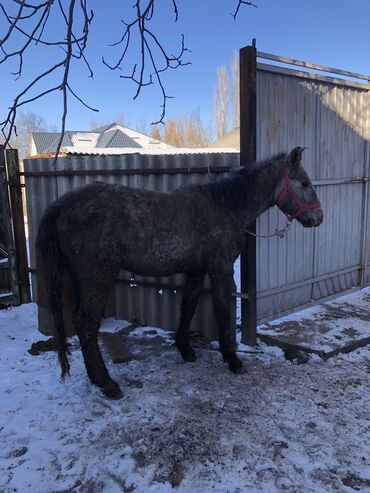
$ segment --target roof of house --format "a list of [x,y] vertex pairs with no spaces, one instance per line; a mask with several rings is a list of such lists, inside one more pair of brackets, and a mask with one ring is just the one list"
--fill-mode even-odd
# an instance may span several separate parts
[[[55,152],[60,136],[60,133],[33,132],[32,134],[36,148],[38,153]],[[72,144],[70,137],[69,132],[66,132],[63,137],[62,146],[71,146]]]
[[96,147],[103,148],[142,148],[143,146],[138,143],[134,138],[128,136],[122,131],[117,129],[109,130],[101,134],[98,139]]
[[[87,150],[73,151],[63,148],[59,154],[60,157],[71,156],[81,156],[110,155],[136,154],[143,155],[171,155],[175,156],[179,155],[220,154],[238,154],[239,150],[232,148],[180,148],[174,147],[171,149],[149,148],[149,149],[142,148],[138,149],[130,148],[125,149],[109,148],[97,148],[91,152]],[[30,156],[30,159],[41,158],[54,158],[56,152],[49,152],[47,153],[38,154]]]
[[[166,150],[173,149],[173,147],[160,141],[116,123],[112,123],[89,131],[65,131],[61,145],[61,150],[66,152],[87,153],[101,153],[106,149],[124,152],[131,149],[147,149]],[[38,155],[56,152],[61,134],[53,132],[34,132],[31,134],[34,145],[31,155]]]

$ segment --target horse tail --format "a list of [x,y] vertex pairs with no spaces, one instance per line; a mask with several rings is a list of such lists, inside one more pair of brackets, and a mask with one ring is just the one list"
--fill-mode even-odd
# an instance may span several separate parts
[[58,353],[58,357],[61,368],[61,377],[63,381],[67,374],[68,377],[70,368],[67,357],[67,346],[63,315],[62,284],[62,279],[65,263],[59,244],[58,232],[56,226],[57,220],[60,213],[60,207],[54,204],[48,207],[41,220],[36,240],[36,247],[41,256],[45,278],[46,290],[48,294],[48,298],[51,311],[54,321],[54,332]]

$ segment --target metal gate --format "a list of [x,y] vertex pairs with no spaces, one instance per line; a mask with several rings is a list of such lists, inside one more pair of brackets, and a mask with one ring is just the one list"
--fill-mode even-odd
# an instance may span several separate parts
[[30,287],[28,271],[27,250],[22,200],[22,187],[20,182],[19,163],[17,151],[12,149],[5,151],[2,145],[0,145],[0,308],[12,305],[30,302]]
[[[294,311],[318,301],[364,287],[370,280],[368,267],[370,262],[369,200],[370,76],[322,66],[256,51],[255,45],[241,49],[241,101],[246,107],[240,110],[244,117],[241,121],[241,136],[245,135],[246,143],[241,139],[241,156],[246,150],[249,160],[266,158],[283,150],[288,151],[298,145],[307,147],[303,161],[316,189],[324,211],[324,222],[319,228],[311,230],[294,223],[288,236],[283,239],[249,239],[248,265],[253,268],[245,273],[253,280],[242,280],[242,291],[246,292],[251,303],[256,300],[256,317],[244,331],[253,334],[256,322],[261,323]],[[263,235],[283,226],[286,218],[275,208],[261,215],[256,222],[257,233]],[[262,59],[271,63],[258,63]]]

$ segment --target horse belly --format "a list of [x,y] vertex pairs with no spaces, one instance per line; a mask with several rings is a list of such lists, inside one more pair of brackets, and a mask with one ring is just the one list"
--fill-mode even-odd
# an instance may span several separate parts
[[140,275],[157,276],[164,276],[193,271],[199,271],[203,270],[201,261],[202,255],[200,249],[191,248],[180,243],[166,242],[156,242],[154,241],[150,244],[138,244],[133,248],[125,248],[122,257],[122,268]]

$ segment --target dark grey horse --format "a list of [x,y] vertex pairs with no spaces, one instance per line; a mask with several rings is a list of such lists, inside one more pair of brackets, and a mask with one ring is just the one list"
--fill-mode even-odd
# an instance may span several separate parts
[[108,294],[121,268],[140,275],[163,276],[186,272],[187,280],[182,301],[180,321],[176,337],[176,345],[185,361],[193,361],[197,358],[189,342],[188,330],[195,310],[205,274],[209,274],[212,285],[212,293],[222,357],[234,373],[242,373],[242,363],[237,354],[230,321],[230,297],[233,275],[233,265],[245,242],[247,225],[268,208],[276,204],[291,219],[296,218],[305,227],[318,227],[323,219],[323,213],[315,192],[301,162],[302,148],[297,147],[288,154],[281,154],[267,160],[241,167],[212,183],[182,187],[167,193],[149,191],[102,183],[94,183],[69,192],[48,207],[41,221],[36,244],[46,272],[46,283],[51,309],[54,319],[59,358],[63,377],[69,372],[62,312],[62,277],[66,272],[74,284],[77,295],[74,321],[89,378],[110,398],[120,398],[122,394],[118,384],[111,379],[102,358],[97,340],[101,314]]

